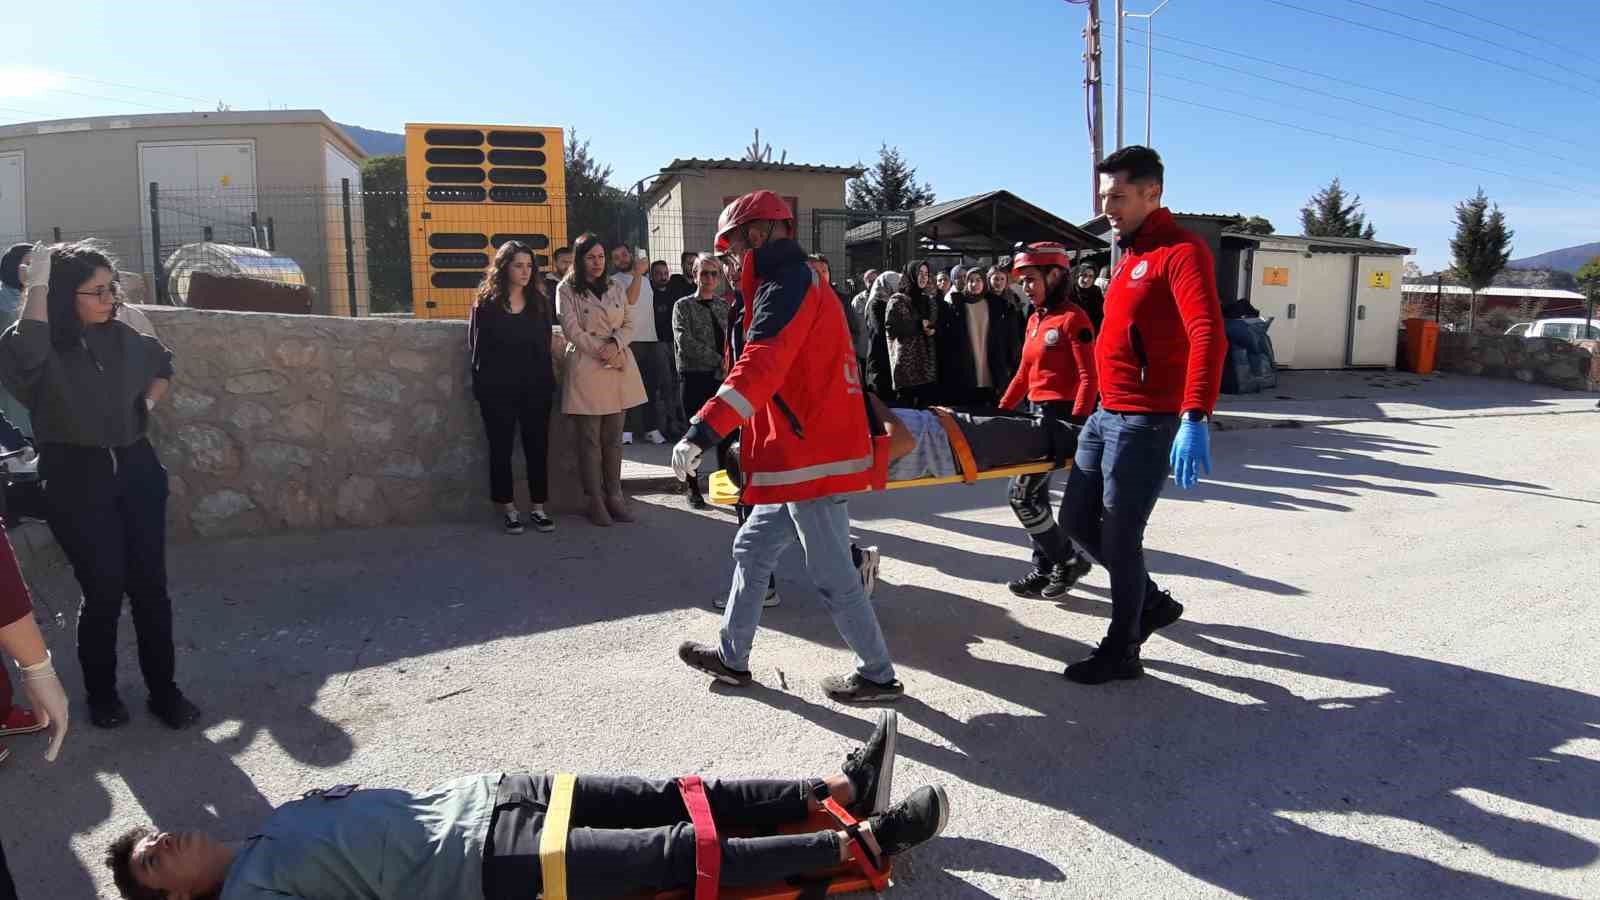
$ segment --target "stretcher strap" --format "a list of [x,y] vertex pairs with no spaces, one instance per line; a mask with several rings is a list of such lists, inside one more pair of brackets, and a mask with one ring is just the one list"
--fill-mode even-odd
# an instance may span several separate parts
[[678,779],[678,786],[695,831],[696,853],[696,869],[695,900],[717,900],[719,894],[721,861],[719,840],[713,816],[701,779],[697,776],[686,776]]
[[978,469],[969,444],[965,435],[961,430],[950,409],[936,406],[930,408],[947,435],[952,452],[961,470],[963,483],[974,484],[978,479]]
[[832,815],[855,843],[857,852],[851,855],[875,891],[882,892],[889,887],[889,875],[884,866],[885,861],[872,852],[860,835],[859,821],[840,804],[830,796],[820,801],[823,808]]
[[569,773],[555,775],[552,791],[540,836],[539,852],[542,875],[544,900],[567,900],[567,873],[565,857],[576,777]]

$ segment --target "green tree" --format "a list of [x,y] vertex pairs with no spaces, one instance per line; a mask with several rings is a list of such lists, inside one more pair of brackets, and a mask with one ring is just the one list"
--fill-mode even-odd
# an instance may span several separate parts
[[1346,193],[1339,178],[1335,177],[1329,184],[1314,194],[1300,211],[1304,234],[1310,236],[1374,239],[1376,227],[1366,222],[1359,195]]
[[928,184],[917,182],[916,169],[907,163],[897,147],[890,147],[885,143],[880,146],[878,161],[859,178],[849,183],[848,204],[851,209],[874,211],[897,211],[912,210],[935,203],[935,193]]
[[1476,301],[1478,292],[1492,284],[1494,279],[1509,263],[1513,231],[1507,228],[1504,215],[1496,203],[1492,206],[1480,187],[1475,196],[1457,204],[1455,210],[1456,232],[1450,243],[1453,258],[1452,273],[1472,291],[1468,317],[1468,334],[1474,333],[1476,321]]
[[376,312],[402,312],[413,308],[407,187],[404,155],[381,155],[367,158],[362,165],[362,200],[365,224],[367,263],[371,311]]
[[621,239],[618,230],[628,200],[623,192],[609,183],[613,167],[601,163],[591,155],[589,140],[579,141],[575,127],[569,127],[564,150],[568,243],[574,242],[579,235],[591,231],[609,240]]
[[1241,213],[1234,216],[1232,222],[1226,227],[1230,230],[1241,233],[1257,235],[1269,235],[1275,232],[1273,225],[1269,220],[1261,216],[1254,216],[1246,217]]
[[1600,300],[1600,256],[1595,256],[1578,269],[1576,276],[1580,290],[1587,296],[1586,317],[1590,320],[1594,320],[1596,302]]

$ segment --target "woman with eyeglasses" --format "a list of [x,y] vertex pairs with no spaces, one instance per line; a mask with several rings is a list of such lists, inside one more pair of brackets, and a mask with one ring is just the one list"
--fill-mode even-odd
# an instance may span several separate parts
[[503,517],[504,531],[515,536],[525,531],[515,500],[512,466],[513,445],[520,432],[527,470],[531,508],[527,520],[538,533],[553,532],[554,523],[543,507],[548,499],[548,434],[555,389],[552,349],[554,316],[553,303],[542,294],[534,251],[521,241],[508,241],[500,247],[479,288],[469,325],[469,346],[474,394],[480,408],[490,448],[490,496]]
[[72,566],[83,595],[78,624],[78,653],[92,725],[111,729],[127,723],[130,714],[118,695],[116,647],[123,595],[129,597],[150,712],[169,727],[180,730],[199,720],[200,712],[176,687],[172,608],[167,589],[165,544],[168,476],[147,436],[150,413],[171,387],[172,353],[156,339],[141,334],[116,318],[122,295],[115,262],[92,241],[36,246],[23,279],[25,298],[19,323],[0,337],[0,380],[29,408],[34,426],[49,527]]

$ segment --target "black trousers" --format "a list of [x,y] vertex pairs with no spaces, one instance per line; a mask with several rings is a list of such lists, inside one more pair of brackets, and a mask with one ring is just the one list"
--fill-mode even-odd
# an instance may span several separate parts
[[141,670],[152,698],[165,699],[176,693],[172,604],[168,594],[165,552],[167,473],[148,440],[143,439],[126,447],[114,449],[52,444],[39,448],[49,528],[72,566],[83,595],[78,622],[78,656],[90,702],[113,697],[116,692],[117,636],[123,595],[130,599]]
[[6,860],[3,845],[0,845],[0,900],[19,900]]
[[[659,891],[692,886],[695,878],[695,832],[675,782],[622,777],[580,776],[576,781],[566,855],[569,896],[587,898],[620,897],[644,891]],[[484,853],[484,895],[487,900],[528,900],[542,883],[538,848],[553,782],[549,775],[507,775],[502,779]],[[732,886],[771,882],[833,866],[839,862],[839,845],[832,830],[805,834],[749,838],[721,837],[721,885]],[[807,799],[814,783],[800,780],[706,780],[703,784],[718,830],[767,829],[807,819]]]
[[542,504],[548,500],[548,447],[549,425],[555,394],[555,386],[551,381],[508,386],[482,386],[475,389],[490,448],[490,493],[492,502],[500,504],[514,503],[514,483],[511,463],[515,438],[520,431],[527,468],[531,503]]
[[[710,399],[715,395],[723,380],[713,372],[683,372],[680,396],[685,421],[689,420]],[[722,469],[728,468],[729,452],[736,438],[736,433],[732,433],[717,445],[716,450],[717,468]],[[698,477],[690,482],[688,489],[694,493],[701,493],[701,486]]]

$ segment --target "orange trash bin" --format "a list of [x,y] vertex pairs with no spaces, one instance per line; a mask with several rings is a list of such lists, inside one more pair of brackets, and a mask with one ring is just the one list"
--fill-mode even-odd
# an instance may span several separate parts
[[1439,329],[1438,322],[1419,318],[1405,319],[1406,334],[1407,362],[1411,371],[1420,374],[1428,374],[1435,370]]

